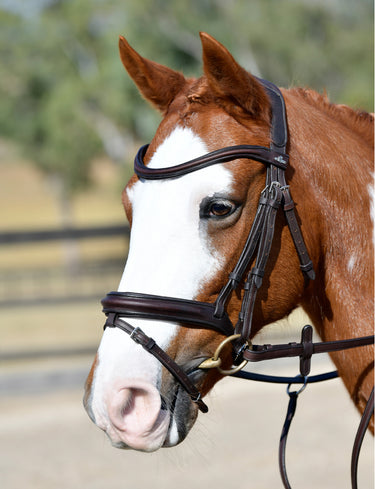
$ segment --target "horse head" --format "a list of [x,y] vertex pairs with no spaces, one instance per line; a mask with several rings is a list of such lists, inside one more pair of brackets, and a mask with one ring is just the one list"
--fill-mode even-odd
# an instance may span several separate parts
[[[134,175],[123,192],[123,203],[131,228],[129,255],[118,291],[170,297],[210,304],[214,303],[239,259],[257,211],[259,198],[266,185],[266,169],[262,162],[245,158],[236,158],[230,161],[208,166],[175,178],[147,179]],[[222,45],[206,34],[201,34],[204,75],[198,79],[184,77],[181,73],[141,57],[124,39],[120,37],[120,55],[125,68],[145,99],[160,111],[164,117],[142,159],[149,169],[161,169],[181,164],[225,147],[245,145],[269,148],[272,120],[271,101],[263,84],[241,67]],[[143,349],[119,328],[106,328],[86,384],[85,406],[92,420],[107,433],[114,446],[149,451],[178,444],[184,439],[196,420],[198,407],[156,358]],[[253,314],[252,337],[265,325],[285,316],[301,301],[310,287],[300,272],[298,256],[284,220],[277,220],[275,227],[275,235],[262,287],[259,291]],[[149,335],[188,376],[204,396],[223,375],[216,370],[199,369],[202,361],[210,357],[223,340],[223,335],[211,329],[185,327],[181,322],[135,317],[125,321]],[[306,187],[301,191],[296,184],[297,200],[306,202],[300,213],[308,213],[310,226],[302,230],[313,263],[318,262],[320,250],[319,219],[315,206],[309,204],[310,195]],[[244,294],[243,283],[239,283],[226,302],[226,312],[232,323],[236,324]],[[222,366],[229,367],[232,363],[231,347],[226,344],[221,354]],[[287,169],[288,183],[298,182],[300,177],[293,167]]]

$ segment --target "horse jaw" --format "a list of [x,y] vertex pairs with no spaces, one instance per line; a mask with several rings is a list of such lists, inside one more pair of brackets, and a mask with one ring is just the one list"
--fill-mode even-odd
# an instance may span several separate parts
[[[232,173],[219,164],[177,179],[162,181],[137,181],[127,192],[132,205],[132,229],[128,259],[118,291],[138,292],[190,299],[196,298],[202,285],[213,277],[223,264],[219,254],[208,249],[208,243],[199,221],[199,207],[202,199],[218,192],[229,193],[232,185]],[[178,387],[170,376],[164,374],[158,361],[134,342],[120,330],[107,328],[103,335],[91,384],[87,386],[86,407],[95,423],[106,432],[115,446],[123,448],[128,447],[145,451],[153,451],[162,446],[174,446],[183,440],[194,423],[197,415],[197,409],[183,390]],[[151,159],[149,166],[154,168],[174,165],[200,156],[208,152],[205,143],[189,129],[177,127],[158,148]],[[161,348],[168,350],[178,331],[178,326],[170,323],[132,319],[130,323],[141,328],[158,343]]]

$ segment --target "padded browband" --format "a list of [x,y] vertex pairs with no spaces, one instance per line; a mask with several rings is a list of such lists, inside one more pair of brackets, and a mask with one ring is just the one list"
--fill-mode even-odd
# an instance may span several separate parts
[[103,312],[106,314],[114,313],[122,317],[158,320],[173,322],[178,322],[184,325],[184,323],[190,327],[203,328],[213,330],[226,336],[233,334],[233,326],[226,312],[219,318],[214,316],[215,305],[196,301],[145,294],[141,294],[129,292],[111,292],[102,300]]
[[172,178],[176,178],[212,165],[231,161],[236,159],[243,158],[251,159],[266,164],[272,164],[277,167],[286,170],[289,158],[287,154],[279,152],[269,148],[260,146],[244,145],[226,147],[209,153],[202,156],[181,164],[165,168],[151,168],[145,165],[143,160],[149,145],[144,145],[139,150],[135,158],[134,165],[134,170],[137,175],[144,179],[158,180]]

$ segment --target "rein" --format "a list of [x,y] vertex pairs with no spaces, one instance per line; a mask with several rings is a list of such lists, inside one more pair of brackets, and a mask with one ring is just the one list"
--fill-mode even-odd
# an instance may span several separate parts
[[[276,345],[252,345],[250,341],[254,306],[258,290],[261,286],[271,249],[278,210],[283,210],[299,258],[301,270],[307,280],[313,280],[315,276],[312,262],[308,254],[294,210],[294,204],[285,177],[289,157],[286,153],[287,135],[285,104],[280,90],[267,80],[259,80],[268,94],[272,108],[271,139],[270,147],[243,145],[223,148],[179,165],[158,169],[149,168],[143,162],[148,146],[141,147],[135,158],[134,169],[141,181],[179,178],[187,174],[215,164],[228,162],[239,158],[259,161],[267,166],[266,185],[260,197],[256,214],[244,247],[237,263],[220,292],[214,304],[205,303],[191,300],[128,292],[111,292],[102,300],[103,312],[108,316],[104,327],[116,327],[129,334],[132,339],[160,361],[175,378],[202,412],[207,412],[208,408],[201,398],[201,394],[186,372],[159,347],[154,340],[145,334],[140,328],[131,326],[123,318],[138,318],[178,323],[184,327],[210,329],[226,337],[212,358],[202,362],[197,368],[204,369],[217,368],[224,375],[231,375],[247,379],[288,384],[289,406],[280,442],[279,455],[279,465],[284,487],[290,489],[285,466],[285,450],[288,431],[296,408],[298,396],[309,383],[337,377],[337,372],[309,377],[312,355],[316,354],[366,346],[374,343],[374,336],[327,342],[312,343],[312,326],[305,326],[302,331],[301,342]],[[294,378],[258,375],[240,370],[248,363],[286,357],[300,357],[300,375]],[[357,463],[362,442],[373,411],[373,391],[361,420],[353,450],[352,463],[352,487],[356,488]],[[237,323],[233,326],[226,312],[226,305],[233,291],[237,289],[244,279],[244,295]],[[227,343],[232,343],[234,367],[228,370],[221,369],[220,351]],[[290,391],[290,385],[300,383],[304,385],[297,391]],[[255,258],[255,263],[245,279],[245,275]]]

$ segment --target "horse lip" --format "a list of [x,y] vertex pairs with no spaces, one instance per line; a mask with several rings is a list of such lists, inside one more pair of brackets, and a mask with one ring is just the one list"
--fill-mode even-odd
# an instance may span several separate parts
[[180,392],[180,386],[176,384],[176,388],[174,392],[172,401],[169,407],[170,412],[171,414],[171,418],[170,427],[171,427],[174,415],[175,415],[175,408],[178,396]]
[[161,410],[165,410],[168,411],[169,409],[168,405],[164,397],[165,396],[161,396]]
[[192,370],[187,374],[192,382],[197,386],[197,384],[199,384],[207,374],[207,372],[199,368],[199,366]]
[[186,374],[190,377],[194,374],[198,373],[202,373],[202,371],[199,367],[203,361],[211,357],[201,355],[203,356],[193,358],[195,359],[191,360],[184,365],[183,368]]
[[[206,357],[201,357],[191,360],[182,366],[183,369],[186,374],[195,385],[200,383],[207,372],[200,369],[199,370],[199,366]],[[174,389],[169,390],[168,396],[161,395],[161,409],[168,410],[171,412],[172,416],[174,415],[176,402],[179,395],[184,391],[181,386],[177,381],[174,385]]]
[[176,385],[172,401],[169,407],[170,415],[170,422],[167,435],[163,447],[170,447],[178,445],[185,439],[193,424],[196,418],[197,410],[196,406],[191,402],[189,397],[184,390],[178,383]]
[[[131,448],[125,443],[121,441],[118,441],[114,442],[110,439],[111,443],[114,448],[125,450],[131,450]],[[110,438],[109,436],[107,437]]]
[[[176,381],[168,392],[168,395],[161,394],[161,409],[170,411],[170,422],[168,430],[169,434],[171,432],[173,425],[176,430],[177,428],[178,436],[177,444],[175,441],[170,445],[168,441],[168,435],[167,435],[165,444],[162,446],[174,446],[184,440],[188,431],[190,431],[191,426],[189,420],[193,412],[197,411],[197,407],[194,403],[190,401],[189,397],[179,383]],[[182,365],[184,371],[195,385],[199,385],[207,373],[198,367],[207,356],[202,355],[193,359]],[[185,404],[185,409],[183,409],[183,415],[180,411],[181,405]],[[185,423],[190,425],[186,431]],[[181,413],[183,417],[180,419]]]
[[200,367],[203,362],[213,357],[204,355],[206,356],[202,356],[198,357],[191,361],[186,365],[184,369],[186,373],[194,384],[198,384],[203,381],[204,377],[206,376],[209,371]]

